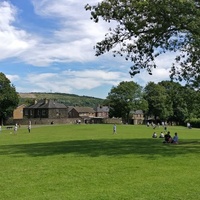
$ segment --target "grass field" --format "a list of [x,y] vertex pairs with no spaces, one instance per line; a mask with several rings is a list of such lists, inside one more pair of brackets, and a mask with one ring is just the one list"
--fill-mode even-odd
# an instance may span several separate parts
[[[200,129],[188,129],[185,127],[169,127],[169,130],[173,136],[174,132],[178,132],[180,144],[176,145],[162,143],[163,139],[158,138],[154,139],[151,137],[154,130],[145,126],[121,125],[117,125],[117,135],[112,135],[112,125],[54,125],[50,126],[32,127],[30,135],[26,127],[21,127],[15,136],[12,131],[3,129],[0,134],[0,200],[110,200],[195,200],[200,199],[200,175],[199,171],[200,165]],[[158,135],[163,129],[158,127],[156,131]]]

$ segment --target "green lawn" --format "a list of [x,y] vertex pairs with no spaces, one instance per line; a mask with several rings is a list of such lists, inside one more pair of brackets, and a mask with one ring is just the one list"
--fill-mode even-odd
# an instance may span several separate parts
[[[50,126],[33,126],[30,135],[26,127],[21,127],[15,136],[12,131],[3,129],[0,134],[0,199],[5,200],[119,200],[195,200],[200,199],[200,175],[199,171],[200,165],[200,129],[188,129],[185,127],[169,127],[169,130],[173,136],[174,132],[178,132],[180,144],[176,145],[162,143],[163,139],[152,139],[151,137],[154,130],[145,126],[121,125],[117,125],[117,135],[112,135],[112,125],[54,125]],[[160,127],[156,129],[158,135],[164,129]]]

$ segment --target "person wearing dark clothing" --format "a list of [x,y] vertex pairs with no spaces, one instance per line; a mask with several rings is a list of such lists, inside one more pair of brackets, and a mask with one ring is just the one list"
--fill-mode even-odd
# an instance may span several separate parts
[[166,135],[165,133],[164,139],[165,137],[165,141],[162,143],[171,143],[172,139],[172,138],[169,131],[168,131]]

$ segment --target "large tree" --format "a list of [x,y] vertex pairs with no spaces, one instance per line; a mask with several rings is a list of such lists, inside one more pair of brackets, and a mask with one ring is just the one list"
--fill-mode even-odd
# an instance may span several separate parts
[[110,28],[109,32],[105,35],[105,39],[96,44],[96,55],[98,56],[106,52],[113,50],[114,56],[118,54],[125,57],[126,60],[130,60],[133,64],[131,68],[131,76],[140,73],[141,69],[146,69],[151,74],[153,68],[157,67],[154,59],[161,54],[167,52],[177,52],[177,56],[171,68],[171,78],[176,78],[181,81],[183,79],[193,84],[198,88],[200,85],[200,8],[200,0],[104,0],[95,5],[86,4],[85,9],[91,11],[91,19],[97,22],[102,18],[106,22],[114,21],[116,26],[114,28]]
[[183,97],[186,105],[187,105],[188,115],[187,114],[187,119],[196,118],[198,118],[200,115],[199,101],[200,99],[200,92],[195,90],[194,88],[189,87],[185,86],[184,89]]
[[166,89],[161,85],[156,84],[152,82],[149,82],[144,89],[145,97],[145,98],[147,101],[149,106],[148,111],[148,116],[154,116],[154,119],[157,120],[157,119],[166,121],[172,114],[173,113],[172,104],[172,103],[168,96]]
[[9,118],[7,117],[11,117],[14,109],[17,107],[19,100],[19,98],[14,86],[13,86],[8,78],[2,73],[0,73],[0,119],[1,119],[0,123],[2,124],[3,120]]
[[[189,114],[189,112],[187,102],[185,96],[185,94],[190,94],[188,93],[189,88],[182,86],[178,83],[177,83],[170,81],[162,81],[157,84],[163,86],[165,89],[167,94],[167,98],[170,102],[172,106],[173,111],[169,117],[168,118],[169,121],[180,122],[178,123],[183,123],[186,118],[188,118]],[[190,98],[192,97],[192,101],[194,101],[194,96],[193,94]]]
[[128,122],[129,118],[130,111],[140,109],[144,110],[148,108],[147,107],[144,100],[142,96],[142,87],[138,85],[138,84],[131,81],[132,82],[122,82],[117,86],[112,88],[108,95],[106,99],[106,103],[110,105],[110,117],[122,117],[125,122]]

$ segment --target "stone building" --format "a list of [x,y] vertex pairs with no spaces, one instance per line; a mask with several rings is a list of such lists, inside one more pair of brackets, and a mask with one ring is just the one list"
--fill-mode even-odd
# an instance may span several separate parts
[[67,108],[64,104],[56,102],[55,100],[51,100],[45,99],[43,100],[35,101],[35,104],[28,106],[23,109],[23,112],[24,118],[47,118],[51,119],[62,118],[66,118],[68,117]]
[[144,122],[144,114],[142,110],[137,110],[135,111],[131,111],[130,114],[132,122],[134,125],[143,124]]
[[20,105],[13,111],[13,117],[14,121],[16,119],[23,119],[23,109],[27,106],[24,104]]

